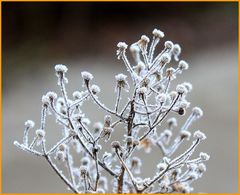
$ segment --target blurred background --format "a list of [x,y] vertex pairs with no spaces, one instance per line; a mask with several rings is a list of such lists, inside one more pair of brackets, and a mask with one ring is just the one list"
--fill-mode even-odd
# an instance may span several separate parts
[[[13,144],[14,140],[22,140],[25,119],[33,119],[39,125],[42,95],[51,90],[59,91],[56,85],[56,79],[54,71],[54,64],[62,63],[68,65],[69,70],[67,75],[69,80],[67,88],[70,94],[81,87],[82,83],[80,72],[85,70],[89,71],[95,75],[95,80],[102,89],[101,98],[107,104],[112,106],[115,100],[113,92],[114,88],[113,80],[115,75],[120,72],[127,73],[122,62],[116,59],[116,44],[120,41],[124,41],[130,44],[138,40],[143,33],[150,36],[153,29],[158,28],[165,32],[165,40],[170,40],[181,45],[183,50],[181,57],[190,63],[190,69],[180,76],[178,81],[190,81],[195,88],[188,98],[191,102],[191,106],[201,106],[205,113],[203,118],[192,126],[193,130],[199,128],[208,135],[208,139],[198,148],[197,153],[203,151],[211,154],[211,159],[207,164],[208,170],[202,178],[194,183],[195,192],[218,193],[236,193],[238,181],[238,157],[237,95],[238,91],[237,79],[238,63],[237,30],[238,3],[172,3],[168,2],[128,3],[35,3],[2,2],[3,93],[3,119],[2,134],[3,154],[2,185],[4,193],[56,193],[67,192],[66,187],[45,161],[18,150]],[[154,151],[149,154],[143,154],[145,167],[142,176],[149,177],[159,158],[159,151]],[[93,105],[88,105],[86,109],[90,116],[92,122],[102,120],[104,115]],[[54,141],[54,119],[48,123],[50,141]]]

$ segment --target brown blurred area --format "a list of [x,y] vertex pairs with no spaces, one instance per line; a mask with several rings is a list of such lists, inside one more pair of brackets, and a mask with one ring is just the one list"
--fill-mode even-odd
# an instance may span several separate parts
[[[68,86],[69,94],[81,86],[80,72],[84,70],[92,72],[102,89],[102,99],[111,105],[114,103],[113,96],[114,87],[113,83],[114,75],[120,72],[126,73],[123,64],[116,59],[116,44],[120,41],[124,41],[130,44],[138,40],[143,33],[151,37],[151,33],[154,28],[158,28],[165,32],[164,41],[169,40],[182,45],[182,53],[181,57],[190,63],[190,68],[178,81],[189,81],[193,83],[194,89],[190,96],[191,106],[201,106],[205,114],[202,120],[195,124],[192,129],[201,129],[208,135],[208,139],[197,152],[203,151],[211,154],[211,159],[207,164],[208,170],[204,176],[194,184],[195,192],[218,193],[237,193],[238,176],[237,121],[237,91],[238,49],[237,45],[238,25],[238,4],[233,2],[229,3],[211,2],[178,3],[174,2],[157,2],[125,3],[115,2],[89,3],[85,2],[51,3],[36,2],[32,3],[2,2],[2,38],[3,60],[3,107],[2,111],[3,121],[2,129],[3,133],[3,165],[2,184],[4,193],[54,193],[69,192],[44,161],[16,149],[13,145],[13,141],[22,139],[25,119],[33,119],[38,126],[41,106],[41,96],[49,90],[57,90],[55,74],[52,65],[60,63],[68,65],[69,71],[67,75],[70,82]],[[143,176],[147,177],[158,159],[158,151],[153,152],[152,156],[144,155],[150,168],[143,171]],[[87,109],[92,118],[92,122],[103,118],[91,104]],[[49,129],[54,126],[54,121],[49,121]],[[54,134],[49,137],[50,141],[54,141]]]
[[[207,47],[209,48],[223,45],[229,41],[236,41],[237,35],[237,3],[173,3],[166,2],[132,3],[121,3],[117,2],[113,3],[86,3],[82,2],[76,3],[12,3],[3,3],[3,71],[17,72],[27,66],[28,71],[38,68],[34,63],[46,59],[58,59],[64,63],[67,58],[74,58],[79,59],[79,56],[88,56],[96,58],[104,56],[111,56],[111,60],[115,59],[115,46],[118,41],[132,42],[136,40],[143,34],[149,35],[153,28],[161,28],[167,35],[167,39],[180,43],[184,49],[184,54],[188,55],[189,52],[197,52],[202,50]],[[22,63],[24,57],[31,58],[32,63]],[[6,90],[6,81],[4,78],[3,83],[3,89]],[[11,68],[14,63],[14,69],[10,69],[9,65]]]

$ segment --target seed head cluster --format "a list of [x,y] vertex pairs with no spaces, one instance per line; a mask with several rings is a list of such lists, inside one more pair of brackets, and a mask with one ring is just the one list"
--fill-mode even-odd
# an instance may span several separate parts
[[[122,61],[127,70],[125,74],[120,73],[115,76],[115,90],[113,94],[116,104],[106,106],[104,102],[100,97],[101,90],[91,73],[83,70],[80,74],[83,80],[83,90],[78,89],[73,92],[72,96],[67,93],[66,86],[68,81],[66,75],[68,70],[67,66],[59,64],[54,67],[60,90],[60,94],[50,91],[42,96],[42,106],[40,126],[35,129],[35,123],[30,120],[26,120],[22,143],[15,141],[15,145],[22,150],[45,160],[64,183],[68,189],[75,193],[189,193],[193,191],[192,183],[201,177],[206,170],[205,162],[211,157],[206,153],[201,152],[193,157],[193,153],[198,145],[207,138],[202,131],[192,129],[192,123],[203,116],[202,108],[196,107],[189,109],[188,95],[192,90],[192,84],[188,82],[179,83],[175,85],[173,81],[189,68],[189,63],[179,58],[182,50],[179,44],[165,40],[163,49],[158,51],[158,43],[163,41],[164,32],[155,28],[152,33],[152,39],[145,35],[129,46],[124,42],[118,42],[117,47],[117,58]],[[87,102],[91,102],[99,108],[96,112],[104,111],[105,117],[92,122],[82,106]],[[146,160],[151,161],[151,153],[153,149],[159,150],[159,159],[154,168],[155,172],[150,178],[143,178],[142,169],[148,170],[148,164]],[[47,117],[54,117],[58,126],[57,130],[47,129],[46,122]],[[56,143],[51,145],[48,135],[50,131],[62,136]],[[146,154],[146,159],[141,159],[137,151]],[[176,119],[186,117],[186,121],[182,124]],[[186,149],[183,153],[178,151],[183,144]],[[128,98],[124,103],[123,94],[127,94]],[[129,61],[128,54],[128,49],[132,57]],[[112,136],[117,132],[118,136]]]

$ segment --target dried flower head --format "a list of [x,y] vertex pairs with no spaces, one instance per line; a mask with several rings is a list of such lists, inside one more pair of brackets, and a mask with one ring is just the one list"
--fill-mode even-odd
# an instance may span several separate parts
[[129,88],[129,85],[127,81],[127,76],[123,74],[119,74],[115,76],[115,78],[117,82],[117,86],[120,88],[122,88],[126,90],[126,92]]
[[26,128],[33,128],[35,125],[35,123],[31,120],[27,120],[25,123]]
[[86,71],[84,71],[82,72],[81,73],[82,78],[86,81],[89,81],[93,79],[93,75],[90,73]]
[[154,29],[152,33],[155,37],[162,38],[164,37],[164,33],[161,31],[157,29]]

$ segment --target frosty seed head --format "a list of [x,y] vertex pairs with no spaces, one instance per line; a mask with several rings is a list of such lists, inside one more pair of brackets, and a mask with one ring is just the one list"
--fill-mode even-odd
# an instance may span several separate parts
[[185,139],[189,140],[190,136],[191,138],[191,133],[188,131],[186,130],[184,130],[180,132],[180,135],[181,139]]
[[100,86],[94,85],[92,85],[91,88],[91,90],[94,95],[99,93],[101,91],[99,87]]
[[113,141],[111,144],[112,148],[117,149],[121,148],[120,142],[118,141]]
[[35,125],[35,123],[31,120],[27,120],[25,123],[26,128],[33,128]]
[[109,115],[106,115],[104,118],[104,125],[105,127],[109,127],[111,123],[112,119],[113,118]]
[[172,132],[169,130],[167,129],[163,131],[163,135],[168,138],[172,136]]
[[179,107],[183,108],[184,109],[188,108],[190,106],[190,102],[186,101],[187,100],[183,100],[179,103]]
[[41,129],[37,129],[39,130],[36,130],[36,134],[38,138],[42,138],[45,137],[45,131]]
[[202,163],[198,164],[198,167],[197,167],[200,173],[202,173],[206,171],[207,169],[204,163]]
[[203,113],[202,109],[198,107],[194,107],[192,110],[193,115],[197,117],[198,118],[200,118],[203,114]]
[[66,73],[68,70],[67,66],[66,66],[62,64],[58,64],[56,65],[55,66],[55,71],[58,73]]
[[201,140],[205,140],[206,139],[206,135],[199,130],[195,132],[193,136],[193,137]]
[[81,73],[82,78],[86,81],[89,81],[93,79],[93,75],[90,73],[86,71],[84,71],[82,72]]
[[115,80],[116,78],[117,82],[121,82],[124,81],[125,83],[127,76],[123,74],[119,74],[115,76]]
[[178,68],[181,70],[187,70],[189,66],[187,62],[183,60],[181,60],[178,65]]
[[48,97],[45,95],[43,95],[42,98],[42,102],[44,106],[48,106],[50,102]]
[[58,150],[61,151],[66,151],[68,147],[66,144],[61,144],[60,146],[59,144]]
[[140,41],[142,44],[147,44],[151,41],[150,40],[146,35],[142,35]]
[[198,179],[198,174],[195,172],[190,172],[189,174],[189,178],[187,179],[191,180],[195,180]]
[[160,172],[166,169],[168,165],[165,163],[160,163],[157,165],[157,169],[158,168]]
[[85,177],[87,173],[87,169],[88,170],[86,166],[80,166],[80,173],[81,177]]
[[171,41],[166,41],[164,44],[165,48],[168,49],[172,49],[173,47],[173,42]]
[[57,98],[57,94],[55,92],[49,91],[51,92],[47,92],[46,97],[51,101],[55,100]]
[[169,63],[171,59],[170,55],[166,53],[162,54],[162,55],[160,60],[163,65]]
[[143,95],[147,92],[147,88],[145,87],[142,87],[138,88],[136,92],[138,93],[136,94]]
[[167,68],[166,71],[166,77],[168,77],[172,79],[176,78],[175,77],[174,73],[175,69],[171,67],[169,68]]
[[117,82],[117,86],[121,88],[128,89],[129,87],[127,80],[127,76],[123,74],[119,74],[115,76],[115,78]]
[[128,46],[125,42],[119,42],[117,45],[117,47],[121,50],[126,50]]
[[177,96],[179,94],[175,91],[171,91],[169,94],[171,99],[174,100]]
[[154,29],[152,33],[155,37],[159,38],[163,38],[164,36],[164,32],[161,31],[157,29]]
[[61,162],[65,161],[65,156],[66,158],[65,153],[64,151],[57,151],[56,154],[55,158],[59,161],[63,161]]
[[126,136],[125,141],[127,142],[125,143],[132,144],[134,139],[133,138],[132,136]]
[[164,104],[162,103],[166,102],[167,98],[166,94],[162,93],[156,96],[156,101],[160,103],[160,104]]
[[72,95],[73,95],[73,97],[75,100],[80,99],[81,99],[83,94],[82,93],[78,91],[74,91]]
[[87,126],[90,125],[91,122],[89,118],[84,118],[86,117],[82,118],[81,117],[81,122],[85,125]]
[[141,50],[145,53],[147,52],[147,47],[150,40],[146,35],[142,35],[141,38],[137,43]]
[[177,84],[176,90],[178,94],[183,94],[187,93],[187,89],[186,88],[183,84],[179,84],[178,86]]
[[169,118],[167,121],[169,128],[174,127],[178,126],[177,125],[177,121],[176,118],[172,117],[173,118]]
[[201,152],[199,156],[202,161],[206,161],[210,159],[210,156],[206,153]]

